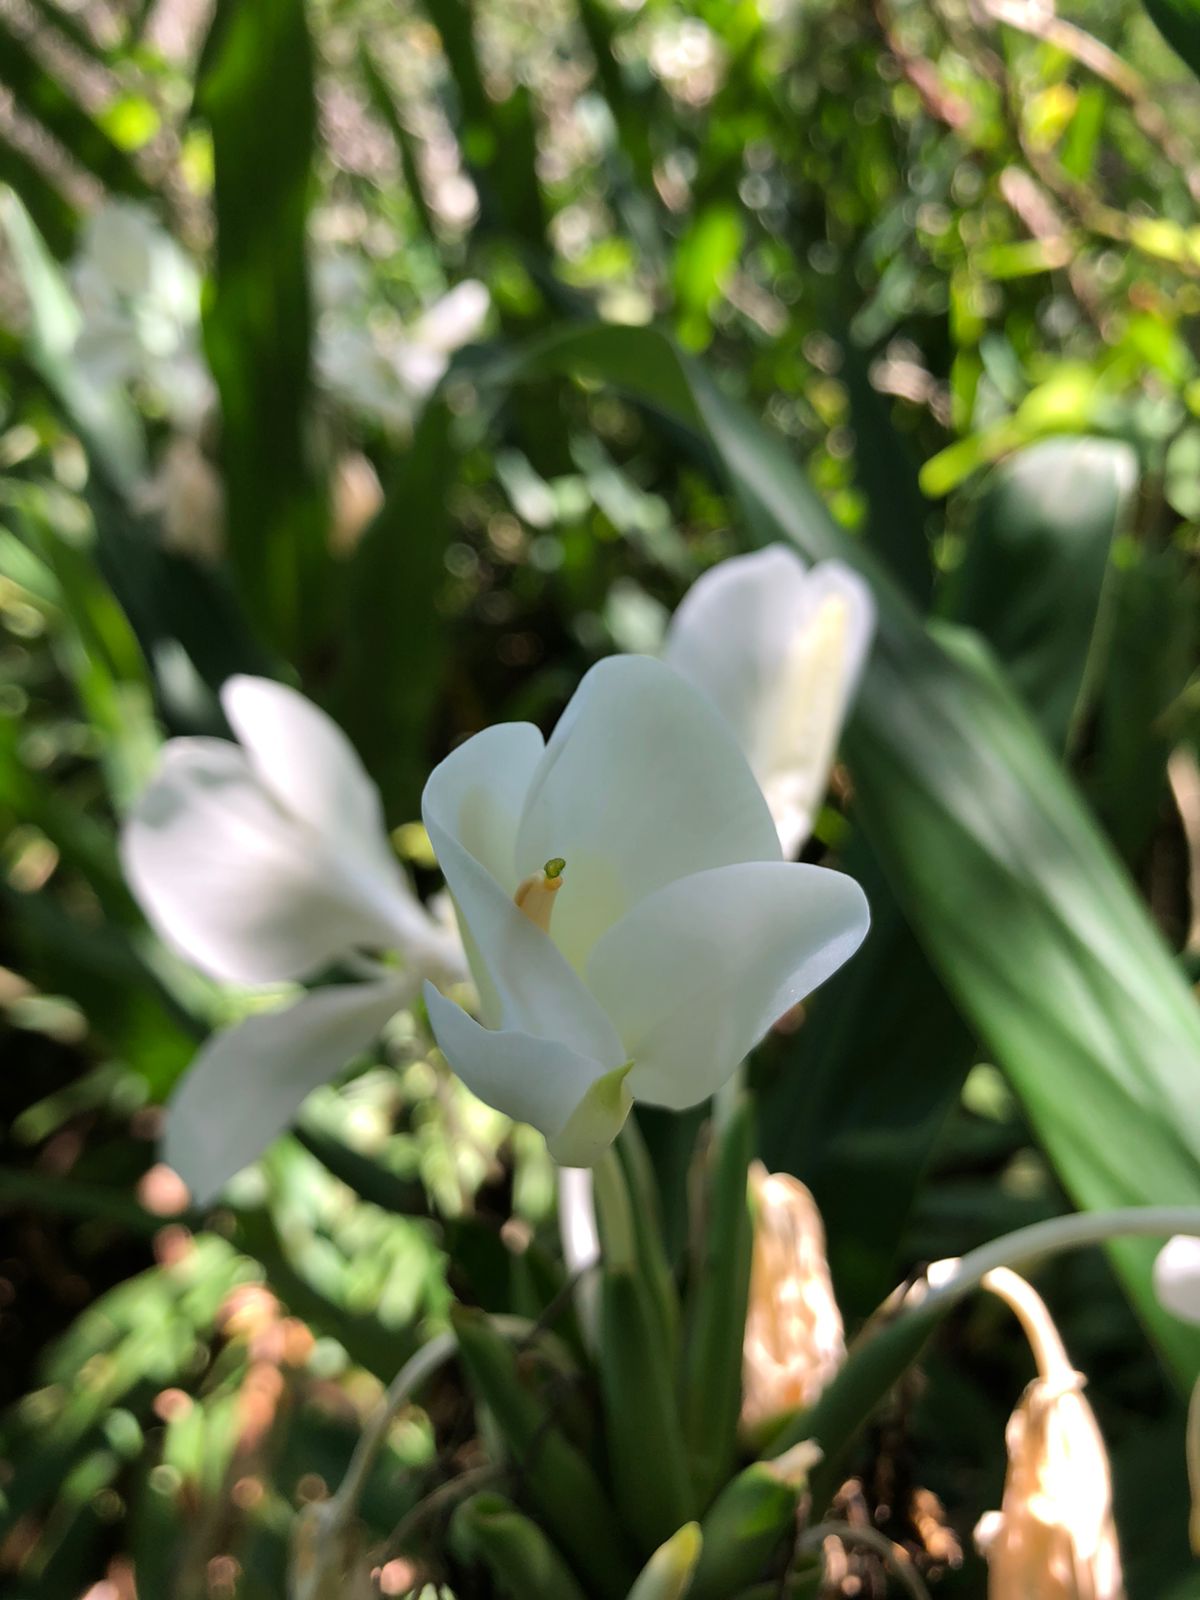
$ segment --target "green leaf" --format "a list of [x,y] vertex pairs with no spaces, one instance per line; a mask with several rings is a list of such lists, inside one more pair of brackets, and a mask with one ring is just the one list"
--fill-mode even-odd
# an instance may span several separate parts
[[312,49],[302,0],[262,0],[251,6],[220,0],[205,50],[196,102],[212,133],[217,234],[214,282],[204,312],[205,347],[220,392],[228,549],[236,581],[251,615],[269,642],[292,653],[318,636],[331,597],[326,546],[327,514],[324,485],[311,457],[309,419],[311,310],[305,245],[315,121]]
[[1097,810],[1126,861],[1139,864],[1161,814],[1168,756],[1181,731],[1168,711],[1187,686],[1200,640],[1200,587],[1194,566],[1179,547],[1154,550],[1122,540],[1113,581],[1113,605],[1106,668],[1098,693],[1094,751],[1089,751],[1087,782]]
[[0,188],[0,219],[29,307],[29,323],[24,342],[31,366],[60,402],[102,472],[123,491],[132,492],[144,472],[144,444],[140,422],[126,396],[115,386],[99,388],[71,358],[83,320],[62,273],[16,192]]
[[351,627],[347,631],[336,695],[336,712],[385,794],[389,814],[399,820],[415,815],[429,763],[427,756],[429,726],[444,680],[450,637],[437,601],[445,575],[444,556],[452,525],[447,490],[458,474],[460,460],[449,411],[436,403],[423,412],[412,444],[390,484],[384,505],[359,542],[349,576]]
[[7,184],[21,195],[33,221],[55,257],[61,260],[72,253],[77,238],[79,218],[73,206],[24,151],[0,138],[0,184]]
[[[848,738],[858,817],[887,871],[893,890],[944,982],[1020,1095],[1032,1125],[1077,1205],[1085,1209],[1200,1198],[1200,1009],[1106,840],[1030,718],[975,636],[926,629],[884,573],[835,525],[781,444],[655,331],[591,328],[548,341],[529,355],[528,371],[569,370],[617,383],[700,432],[713,448],[755,541],[791,540],[812,560],[836,556],[865,571],[879,606],[879,632]],[[1200,1369],[1200,1339],[1159,1309],[1150,1281],[1153,1247],[1123,1240],[1112,1253],[1134,1302],[1178,1372],[1189,1382]]]
[[779,1067],[758,1096],[760,1152],[769,1169],[792,1171],[812,1189],[826,1226],[828,1253],[839,1302],[848,1320],[870,1312],[907,1269],[897,1256],[914,1201],[938,1139],[976,1054],[973,1037],[902,915],[873,851],[858,837],[838,865],[864,886],[873,921],[864,947],[821,991],[798,1033],[763,1051],[765,1067]]
[[719,203],[711,205],[697,216],[676,246],[674,261],[674,286],[682,327],[700,344],[706,343],[711,334],[710,313],[721,297],[722,288],[738,259],[743,244],[744,228],[740,214],[731,204]]
[[43,992],[65,995],[81,1007],[95,1036],[112,1055],[133,1065],[156,1099],[163,1100],[194,1054],[199,1032],[163,988],[120,929],[112,924],[93,926],[69,918],[49,895],[24,893],[0,885],[0,905],[21,959],[21,969]]
[[984,486],[957,586],[954,619],[983,633],[1007,669],[1011,683],[1031,710],[1052,748],[1065,749],[1083,709],[1088,665],[1097,631],[1103,627],[1102,604],[1111,546],[1134,485],[1136,466],[1126,446],[1106,440],[1062,437],[1038,442],[999,467]]
[[452,1316],[464,1366],[477,1397],[489,1407],[520,1472],[527,1496],[551,1537],[604,1600],[620,1600],[633,1580],[616,1518],[591,1463],[567,1438],[543,1403],[525,1386],[516,1354],[479,1314],[460,1307]]
[[656,1547],[691,1516],[691,1489],[676,1399],[674,1373],[648,1284],[634,1266],[606,1267],[601,1282],[601,1334],[597,1360],[603,1397],[608,1454],[617,1509],[643,1555]]
[[690,1600],[724,1600],[767,1574],[773,1558],[780,1552],[788,1525],[794,1520],[805,1475],[789,1473],[785,1466],[772,1462],[755,1462],[731,1479],[718,1496],[702,1523],[703,1543],[700,1559],[688,1595]]
[[1144,0],[1146,11],[1163,36],[1189,67],[1195,76],[1200,77],[1200,0]]
[[294,1130],[297,1141],[335,1177],[349,1188],[361,1199],[393,1214],[423,1217],[429,1211],[425,1192],[419,1181],[402,1178],[319,1128],[313,1121],[302,1121]]
[[843,342],[844,372],[856,442],[854,459],[856,478],[867,500],[867,544],[884,559],[893,577],[921,610],[927,609],[932,589],[931,549],[927,529],[932,507],[920,489],[912,443],[903,437],[893,422],[890,402],[870,381],[870,363],[866,354],[849,337]]
[[528,1600],[532,1597],[553,1596],[558,1600],[584,1600],[584,1595],[571,1572],[542,1530],[500,1494],[488,1492],[476,1495],[456,1509],[451,1526],[451,1538],[468,1558],[477,1559],[487,1566],[501,1593],[511,1600]]
[[748,1191],[748,1170],[753,1151],[753,1117],[750,1099],[744,1095],[724,1128],[717,1134],[704,1200],[707,1210],[698,1233],[702,1251],[688,1288],[681,1395],[681,1407],[688,1458],[699,1505],[705,1508],[728,1476],[735,1457],[742,1382],[742,1355],[754,1233]]

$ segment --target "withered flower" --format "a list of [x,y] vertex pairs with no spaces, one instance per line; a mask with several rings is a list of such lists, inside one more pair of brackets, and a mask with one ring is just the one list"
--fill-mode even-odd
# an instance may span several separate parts
[[1001,1511],[987,1514],[975,1529],[976,1543],[989,1565],[989,1600],[1124,1600],[1124,1586],[1112,1508],[1112,1485],[1107,1453],[1092,1410],[1083,1393],[1084,1379],[1072,1366],[1046,1306],[1029,1284],[1008,1269],[997,1269],[983,1278],[983,1286],[1006,1301],[1021,1321],[1037,1361],[1038,1375],[1027,1387],[1007,1426],[1008,1470]]
[[768,1174],[761,1162],[755,1162],[749,1172],[755,1215],[750,1291],[744,1341],[742,1426],[751,1432],[794,1410],[811,1405],[838,1370],[845,1356],[842,1318],[835,1299],[826,1257],[824,1224],[811,1193],[798,1179],[786,1174]]

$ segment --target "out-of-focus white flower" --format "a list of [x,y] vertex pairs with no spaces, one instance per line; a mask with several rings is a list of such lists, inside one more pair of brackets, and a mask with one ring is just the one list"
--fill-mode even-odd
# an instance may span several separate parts
[[1183,1321],[1200,1325],[1200,1238],[1188,1235],[1176,1235],[1171,1238],[1159,1253],[1154,1264],[1153,1279],[1156,1296],[1163,1308]]
[[451,355],[479,335],[491,305],[486,286],[474,280],[464,281],[446,294],[410,326],[365,315],[366,285],[352,267],[340,272],[336,258],[317,276],[319,292],[323,283],[330,298],[320,318],[315,359],[320,380],[337,401],[398,433],[410,429],[422,401],[434,390],[448,368]]
[[1071,1365],[1048,1310],[1030,1285],[1007,1268],[987,1273],[982,1286],[1004,1299],[1020,1317],[1037,1361],[1038,1375],[1028,1386],[1007,1426],[1008,1469],[1001,1511],[987,1514],[976,1528],[976,1542],[989,1564],[988,1600],[1123,1600],[1124,1586],[1112,1509],[1112,1485],[1107,1453],[1093,1413],[1083,1393],[1084,1378]]
[[531,724],[498,725],[468,740],[433,772],[423,796],[424,821],[457,909],[482,1004],[483,1026],[429,987],[426,999],[437,1040],[449,1063],[480,1099],[544,1132],[554,1157],[564,1165],[593,1165],[620,1129],[633,1098],[671,1107],[687,1107],[712,1095],[775,1019],[836,970],[856,950],[868,927],[868,910],[859,886],[843,874],[784,862],[764,798],[729,727],[703,696],[663,662],[632,656],[605,660],[586,675],[547,745]]
[[[271,984],[308,977],[335,963],[350,962],[366,972],[366,981],[323,986],[281,1010],[256,1015],[213,1039],[200,1052],[168,1107],[165,1157],[201,1199],[208,1198],[288,1125],[305,1096],[366,1049],[392,1015],[412,999],[423,978],[450,985],[467,976],[459,939],[431,918],[412,891],[390,849],[378,793],[339,727],[298,692],[267,680],[235,676],[222,691],[222,705],[239,742],[187,737],[167,742],[158,772],[126,820],[120,845],[125,874],[149,920],[168,944],[217,979],[243,984]],[[399,951],[404,965],[391,968],[372,958],[379,951]]]
[[793,856],[811,832],[827,784],[841,728],[858,683],[873,635],[875,610],[868,586],[854,571],[833,560],[809,569],[791,549],[775,544],[763,551],[723,561],[701,577],[683,598],[669,628],[663,657],[714,701],[737,736],[770,806],[785,856]]
[[750,1290],[744,1338],[742,1426],[750,1431],[814,1402],[835,1374],[845,1357],[843,1322],[834,1294],[825,1248],[824,1226],[812,1194],[803,1183],[789,1174],[769,1174],[760,1161],[750,1168],[750,1187],[754,1205],[754,1235]]
[[200,319],[200,276],[194,263],[145,206],[125,200],[107,200],[89,215],[78,252],[70,270],[83,321],[72,357],[101,383],[137,386],[179,427],[194,430],[213,405],[215,389],[201,354]]

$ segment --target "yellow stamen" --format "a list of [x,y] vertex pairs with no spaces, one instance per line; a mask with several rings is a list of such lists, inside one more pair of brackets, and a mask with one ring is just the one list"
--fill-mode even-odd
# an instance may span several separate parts
[[515,892],[514,901],[519,910],[544,932],[549,933],[554,897],[562,885],[565,860],[558,856],[547,861],[543,869],[524,879]]

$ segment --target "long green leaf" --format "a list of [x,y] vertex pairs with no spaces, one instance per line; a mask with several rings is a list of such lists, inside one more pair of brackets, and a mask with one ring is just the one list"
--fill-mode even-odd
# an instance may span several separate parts
[[207,43],[196,101],[212,132],[217,232],[215,278],[204,316],[205,344],[221,400],[228,546],[233,569],[248,608],[270,642],[292,652],[317,633],[329,599],[325,493],[309,448],[310,303],[305,243],[315,122],[312,48],[302,0],[220,0]]
[[385,793],[390,814],[399,819],[415,815],[425,774],[428,725],[441,690],[449,641],[435,600],[445,574],[444,554],[452,526],[445,491],[457,472],[459,459],[449,411],[434,403],[421,416],[412,445],[391,481],[383,508],[365,532],[355,552],[348,582],[353,627],[347,631],[337,692],[337,713]]
[[71,358],[82,319],[65,279],[17,194],[0,188],[0,220],[29,303],[30,317],[23,342],[31,368],[62,408],[88,450],[92,471],[88,494],[98,533],[97,564],[132,626],[153,678],[159,707],[170,732],[219,731],[223,721],[214,695],[225,678],[235,671],[270,672],[269,658],[252,637],[223,573],[167,551],[151,518],[133,509],[147,470],[142,425],[127,395],[119,387],[100,385]]
[[920,1183],[976,1051],[972,1036],[898,908],[875,855],[861,838],[854,840],[842,866],[864,886],[872,911],[872,926],[863,949],[832,981],[797,1034],[764,1051],[765,1065],[780,1067],[759,1095],[760,1151],[769,1169],[795,1172],[812,1189],[825,1221],[830,1262],[842,1309],[850,1319],[869,1313],[906,1270],[897,1255]]
[[1200,3],[1196,0],[1144,0],[1145,9],[1166,40],[1183,59],[1195,76],[1200,77]]
[[1135,478],[1135,463],[1129,448],[1113,441],[1064,437],[1040,441],[996,469],[981,495],[959,582],[954,619],[974,627],[987,638],[1054,749],[1063,749],[1080,720],[1093,644],[1102,625],[1110,548]]
[[126,396],[114,386],[100,387],[71,357],[83,320],[61,271],[18,195],[10,189],[0,189],[0,222],[29,307],[29,321],[24,340],[29,362],[43,383],[56,395],[102,472],[123,491],[132,492],[144,471],[144,442],[139,421]]
[[[836,556],[861,568],[871,581],[880,610],[879,633],[848,740],[859,817],[888,873],[894,892],[952,994],[1011,1079],[1049,1156],[1080,1208],[1200,1199],[1200,1010],[1106,840],[1024,709],[974,635],[926,629],[886,575],[833,522],[782,445],[656,331],[594,328],[560,337],[531,353],[527,371],[575,371],[615,382],[700,431],[715,452],[755,540],[790,539],[813,560]],[[1182,1376],[1190,1380],[1200,1369],[1200,1341],[1158,1307],[1150,1281],[1153,1247],[1126,1241],[1112,1251],[1134,1302]]]

